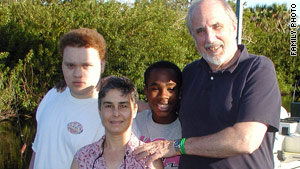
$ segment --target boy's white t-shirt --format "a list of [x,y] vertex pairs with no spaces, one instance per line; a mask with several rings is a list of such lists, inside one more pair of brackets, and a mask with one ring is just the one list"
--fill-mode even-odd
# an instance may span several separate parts
[[[139,112],[133,122],[132,130],[135,135],[142,141],[148,143],[146,142],[150,142],[158,140],[173,140],[180,139],[182,135],[181,130],[181,126],[180,122],[178,118],[173,122],[170,124],[159,124],[154,122],[152,118],[152,114],[151,110],[144,110],[146,111]],[[175,157],[163,159],[164,168],[167,169],[178,169],[179,159],[180,155]]]
[[64,92],[60,93],[55,90],[57,89],[51,89],[44,97],[39,106],[36,114],[37,126],[37,130],[34,142],[32,148],[36,154],[34,164],[34,169],[63,169],[70,168],[74,156],[77,150],[86,145],[94,142],[100,139],[104,134],[104,128],[101,122],[99,113],[98,112],[98,103],[97,98],[79,99],[73,97],[68,87]]

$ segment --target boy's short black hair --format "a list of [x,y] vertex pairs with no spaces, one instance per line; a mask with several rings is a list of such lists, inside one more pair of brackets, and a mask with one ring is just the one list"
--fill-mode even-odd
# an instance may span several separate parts
[[179,67],[175,64],[171,62],[167,61],[160,61],[156,62],[150,65],[146,70],[144,74],[144,83],[147,88],[148,82],[148,78],[149,80],[150,73],[152,70],[161,68],[166,69],[170,69],[175,71],[178,82],[178,84],[177,84],[179,88],[181,87],[182,83],[182,73]]
[[101,99],[105,97],[106,94],[109,90],[116,89],[120,90],[123,96],[127,96],[129,93],[131,100],[132,100],[134,104],[136,104],[138,100],[138,94],[137,90],[135,86],[128,78],[124,77],[125,76],[119,77],[114,76],[110,78],[109,78],[103,87],[100,91],[98,95],[98,108],[101,108]]

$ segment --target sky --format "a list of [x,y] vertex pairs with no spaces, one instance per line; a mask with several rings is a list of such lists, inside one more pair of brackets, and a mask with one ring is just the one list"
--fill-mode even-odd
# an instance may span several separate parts
[[[300,24],[300,0],[239,0],[242,2],[246,2],[246,7],[245,5],[246,9],[248,7],[254,7],[258,4],[259,5],[272,5],[274,3],[281,4],[285,3],[287,4],[287,8],[290,9],[292,4],[295,4],[296,6],[297,7],[293,9],[296,9],[296,12],[295,12],[297,16],[297,24]],[[134,2],[134,0],[120,0],[118,1],[125,2]]]
[[243,0],[241,1],[246,2],[246,7],[254,7],[258,4],[259,5],[272,5],[274,3],[278,4],[282,4],[286,3],[287,4],[287,8],[290,9],[292,4],[295,4],[296,6],[296,13],[299,19],[300,17],[300,0]]
[[278,4],[282,4],[286,3],[287,4],[287,8],[290,9],[292,4],[295,4],[296,6],[297,7],[292,9],[296,9],[296,12],[295,12],[297,16],[297,24],[300,24],[300,0],[242,0],[240,1],[246,2],[246,6],[244,7],[254,7],[258,4],[259,5],[272,5],[274,3]]
[[[286,3],[289,7],[292,4],[296,4],[298,9],[300,10],[300,0],[242,0],[240,1],[247,2],[247,7],[252,7],[256,6],[256,4],[262,5],[267,4],[265,5],[270,5],[274,3],[281,4]],[[134,0],[118,0],[121,2],[134,2]]]
[[265,5],[270,5],[274,3],[281,4],[286,3],[289,9],[291,5],[292,4],[296,4],[297,8],[296,6],[297,12],[300,12],[300,0],[242,0],[243,2],[247,2],[247,7],[252,7],[256,6],[256,4],[262,5],[267,4]]

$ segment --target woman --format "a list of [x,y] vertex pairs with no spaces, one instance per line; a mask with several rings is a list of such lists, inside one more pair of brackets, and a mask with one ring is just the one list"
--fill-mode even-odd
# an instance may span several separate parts
[[106,83],[99,93],[98,101],[100,118],[105,129],[105,134],[99,141],[81,148],[74,157],[71,169],[91,168],[102,169],[119,169],[123,168],[134,169],[152,168],[154,169],[163,168],[161,160],[157,160],[149,166],[145,165],[146,158],[139,161],[138,162],[132,152],[135,147],[143,144],[131,131],[132,122],[136,115],[137,111],[137,104],[138,94],[134,85],[127,78],[121,77],[122,78],[112,77]]

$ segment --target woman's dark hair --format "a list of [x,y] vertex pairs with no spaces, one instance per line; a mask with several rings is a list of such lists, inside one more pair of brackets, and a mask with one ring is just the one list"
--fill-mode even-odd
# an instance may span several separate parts
[[105,97],[106,94],[109,90],[116,89],[120,90],[123,96],[125,96],[130,95],[130,99],[132,100],[134,104],[136,104],[138,99],[138,94],[137,90],[135,86],[128,78],[124,77],[125,76],[120,77],[112,76],[114,77],[110,77],[105,84],[101,89],[98,95],[98,107],[101,108],[101,99]]

